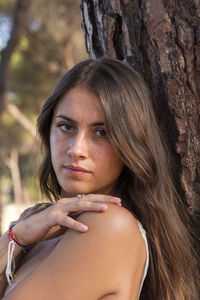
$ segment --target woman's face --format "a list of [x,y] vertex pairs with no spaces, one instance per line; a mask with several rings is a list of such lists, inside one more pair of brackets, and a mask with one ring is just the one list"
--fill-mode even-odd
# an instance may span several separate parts
[[63,96],[54,110],[50,132],[50,144],[52,164],[59,183],[62,189],[62,196],[71,196],[79,194],[96,193],[111,194],[116,181],[122,171],[123,163],[113,149],[107,137],[104,125],[104,119],[102,107],[96,96],[93,92],[87,90],[79,86],[72,89]]

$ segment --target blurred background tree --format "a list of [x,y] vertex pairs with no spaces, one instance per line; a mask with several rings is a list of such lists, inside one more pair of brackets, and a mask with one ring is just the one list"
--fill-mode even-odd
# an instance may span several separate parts
[[37,117],[40,111],[42,104],[52,90],[59,78],[70,68],[76,63],[87,57],[85,46],[84,38],[81,27],[80,0],[35,0],[34,2],[21,0],[14,1],[0,0],[0,68],[2,68],[4,56],[12,37],[12,32],[17,27],[14,21],[20,4],[30,2],[30,6],[26,8],[24,22],[19,29],[19,38],[10,56],[10,63],[6,66],[8,73],[5,77],[1,76],[5,81],[5,91],[4,95],[0,94],[1,111],[0,150],[0,198],[1,204],[12,203],[28,203],[37,201],[41,201],[41,198],[38,185],[35,179],[39,158],[39,148],[35,136],[35,129]]

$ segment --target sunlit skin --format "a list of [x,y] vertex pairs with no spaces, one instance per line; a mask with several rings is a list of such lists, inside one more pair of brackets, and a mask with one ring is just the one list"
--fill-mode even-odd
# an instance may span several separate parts
[[50,142],[52,163],[59,183],[62,189],[62,196],[71,196],[79,194],[97,193],[106,194],[112,194],[115,183],[123,168],[123,164],[119,157],[112,147],[105,131],[103,111],[100,103],[94,93],[82,87],[79,86],[72,89],[63,96],[54,110],[50,132]]

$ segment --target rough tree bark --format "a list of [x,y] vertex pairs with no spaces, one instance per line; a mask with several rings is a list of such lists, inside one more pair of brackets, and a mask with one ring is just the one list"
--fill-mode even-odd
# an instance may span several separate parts
[[184,192],[185,198],[192,214],[200,211],[200,0],[82,0],[81,6],[83,26],[88,54],[92,59],[103,55],[114,57],[126,62],[140,73],[149,84],[152,90],[160,119],[160,125],[167,135],[170,146],[174,152],[175,164],[174,171],[180,179],[180,187]]

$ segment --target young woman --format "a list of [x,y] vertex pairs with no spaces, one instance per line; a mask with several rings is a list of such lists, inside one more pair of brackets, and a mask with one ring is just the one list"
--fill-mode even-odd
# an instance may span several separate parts
[[[150,93],[146,85],[136,72],[121,62],[108,58],[101,58],[97,60],[87,60],[78,64],[63,77],[45,103],[38,119],[38,129],[44,148],[44,159],[40,171],[40,183],[42,191],[54,204],[39,204],[34,208],[24,212],[18,222],[11,228],[10,233],[3,236],[0,242],[1,259],[0,270],[2,275],[6,266],[8,242],[10,237],[10,252],[15,246],[14,253],[8,253],[7,276],[11,284],[7,288],[2,299],[9,300],[27,299],[112,300],[134,300],[138,299],[159,300],[197,300],[197,286],[198,280],[196,256],[188,231],[189,227],[186,211],[175,190],[170,172],[170,164],[169,155],[157,124]],[[32,248],[22,259],[19,254],[31,244]],[[14,258],[16,261],[17,269],[13,278],[12,270]],[[5,288],[4,281],[2,276],[2,292]],[[97,202],[106,205],[101,208]]]

